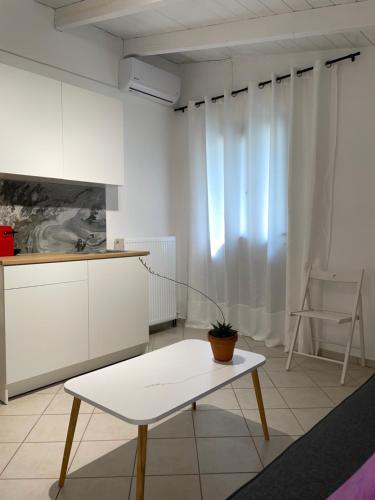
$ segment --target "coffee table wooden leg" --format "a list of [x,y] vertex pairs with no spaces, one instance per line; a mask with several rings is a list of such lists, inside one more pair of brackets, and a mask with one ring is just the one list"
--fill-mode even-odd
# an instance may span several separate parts
[[137,461],[136,486],[136,500],[143,500],[144,496],[145,470],[146,462],[147,440],[148,425],[139,425],[138,428]]
[[69,424],[67,434],[64,452],[59,481],[59,486],[62,488],[64,485],[72,446],[75,430],[81,404],[81,400],[77,398],[74,398],[71,411]]
[[265,440],[269,440],[269,433],[266,418],[263,402],[262,394],[257,370],[256,369],[251,373],[257,401],[260,417],[264,436]]
[[192,410],[196,410],[196,402],[193,402],[192,405]]

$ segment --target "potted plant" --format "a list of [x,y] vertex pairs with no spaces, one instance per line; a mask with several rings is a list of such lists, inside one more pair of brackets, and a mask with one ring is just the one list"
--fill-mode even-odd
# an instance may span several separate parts
[[213,354],[215,360],[221,362],[227,362],[232,360],[235,345],[238,339],[238,334],[229,322],[226,322],[224,313],[221,307],[207,294],[193,287],[188,284],[160,274],[152,270],[150,266],[139,256],[139,260],[146,270],[151,274],[158,277],[186,287],[200,294],[214,304],[220,313],[223,320],[220,324],[218,320],[216,324],[212,324],[212,328],[208,333],[208,339],[210,343]]
[[231,324],[225,321],[221,322],[217,321],[217,323],[212,325],[212,329],[208,333],[208,339],[210,343],[214,358],[216,361],[225,362],[232,360],[235,345],[238,339],[238,335],[236,330],[234,330]]

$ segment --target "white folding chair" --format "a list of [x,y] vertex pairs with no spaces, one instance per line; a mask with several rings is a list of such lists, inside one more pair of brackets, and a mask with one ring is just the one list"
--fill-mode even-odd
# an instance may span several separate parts
[[[344,384],[350,355],[355,327],[357,320],[359,325],[361,360],[361,365],[365,366],[364,330],[363,321],[362,296],[361,292],[364,270],[349,272],[334,272],[315,270],[310,266],[307,273],[301,306],[300,310],[289,313],[292,316],[296,316],[297,320],[293,334],[286,366],[286,370],[290,369],[292,358],[294,353],[312,358],[315,358],[343,365],[341,377],[341,384]],[[312,320],[315,319],[325,320],[340,324],[350,323],[350,329],[347,341],[344,360],[342,361],[317,355],[320,347],[317,342],[314,354],[308,354],[294,351],[301,324],[301,318],[308,318],[310,325],[313,346],[314,340]],[[313,309],[311,305],[311,296],[310,289],[312,280],[328,282],[352,284],[355,288],[354,302],[352,312],[350,313]]]

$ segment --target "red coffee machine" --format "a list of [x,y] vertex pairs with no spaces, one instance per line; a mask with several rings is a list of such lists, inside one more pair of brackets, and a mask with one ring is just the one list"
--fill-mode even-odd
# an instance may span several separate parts
[[0,256],[13,256],[15,252],[14,251],[14,234],[16,233],[12,227],[8,226],[0,225]]

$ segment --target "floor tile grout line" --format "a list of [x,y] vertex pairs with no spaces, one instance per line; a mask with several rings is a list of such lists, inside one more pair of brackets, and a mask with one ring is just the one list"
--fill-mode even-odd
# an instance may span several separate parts
[[[264,467],[263,462],[261,459],[260,454],[258,450],[253,436],[252,435],[250,428],[248,427],[247,420],[243,413],[243,410],[237,397],[237,395],[235,391],[233,391],[241,412],[243,419],[244,417],[246,427],[248,428],[250,438],[252,442],[257,455],[259,460],[262,467],[263,469]],[[251,373],[246,374],[250,377],[251,377]],[[258,471],[257,474],[260,472],[262,471]],[[258,410],[259,412],[259,407]]]
[[[296,410],[300,410],[300,408],[291,408],[290,410],[293,414],[297,420],[300,426],[303,430],[304,434],[306,434],[311,428],[311,426],[309,430],[305,430],[305,429],[297,415],[295,411]],[[319,409],[330,410],[328,413],[334,409],[335,408],[320,408],[316,407],[318,408],[309,408],[309,410],[314,409]],[[319,421],[323,419],[319,419],[316,423],[321,422]],[[321,417],[324,418],[324,417],[325,416]]]
[[[44,409],[40,414],[36,414],[38,417],[35,422],[32,426],[29,431],[21,442],[19,442],[19,445],[13,454],[10,459],[6,464],[4,468],[1,471],[0,476],[0,480],[1,478],[6,469],[14,458],[22,446],[22,445],[26,443],[27,438],[41,419],[45,411],[57,395],[58,391],[56,391],[56,392],[52,397],[49,402],[50,403],[47,403]],[[19,416],[28,416],[26,415],[17,415]]]
[[[341,401],[337,402],[333,400],[333,396],[332,398],[325,389],[324,387],[321,387],[321,389],[328,398],[329,399],[331,400],[334,406],[335,407],[343,401]],[[339,386],[342,387],[347,387],[345,386]],[[326,386],[325,386],[326,388],[328,387]],[[350,392],[349,396],[351,394]],[[353,390],[352,392],[354,392]],[[345,400],[345,397],[344,398]]]

